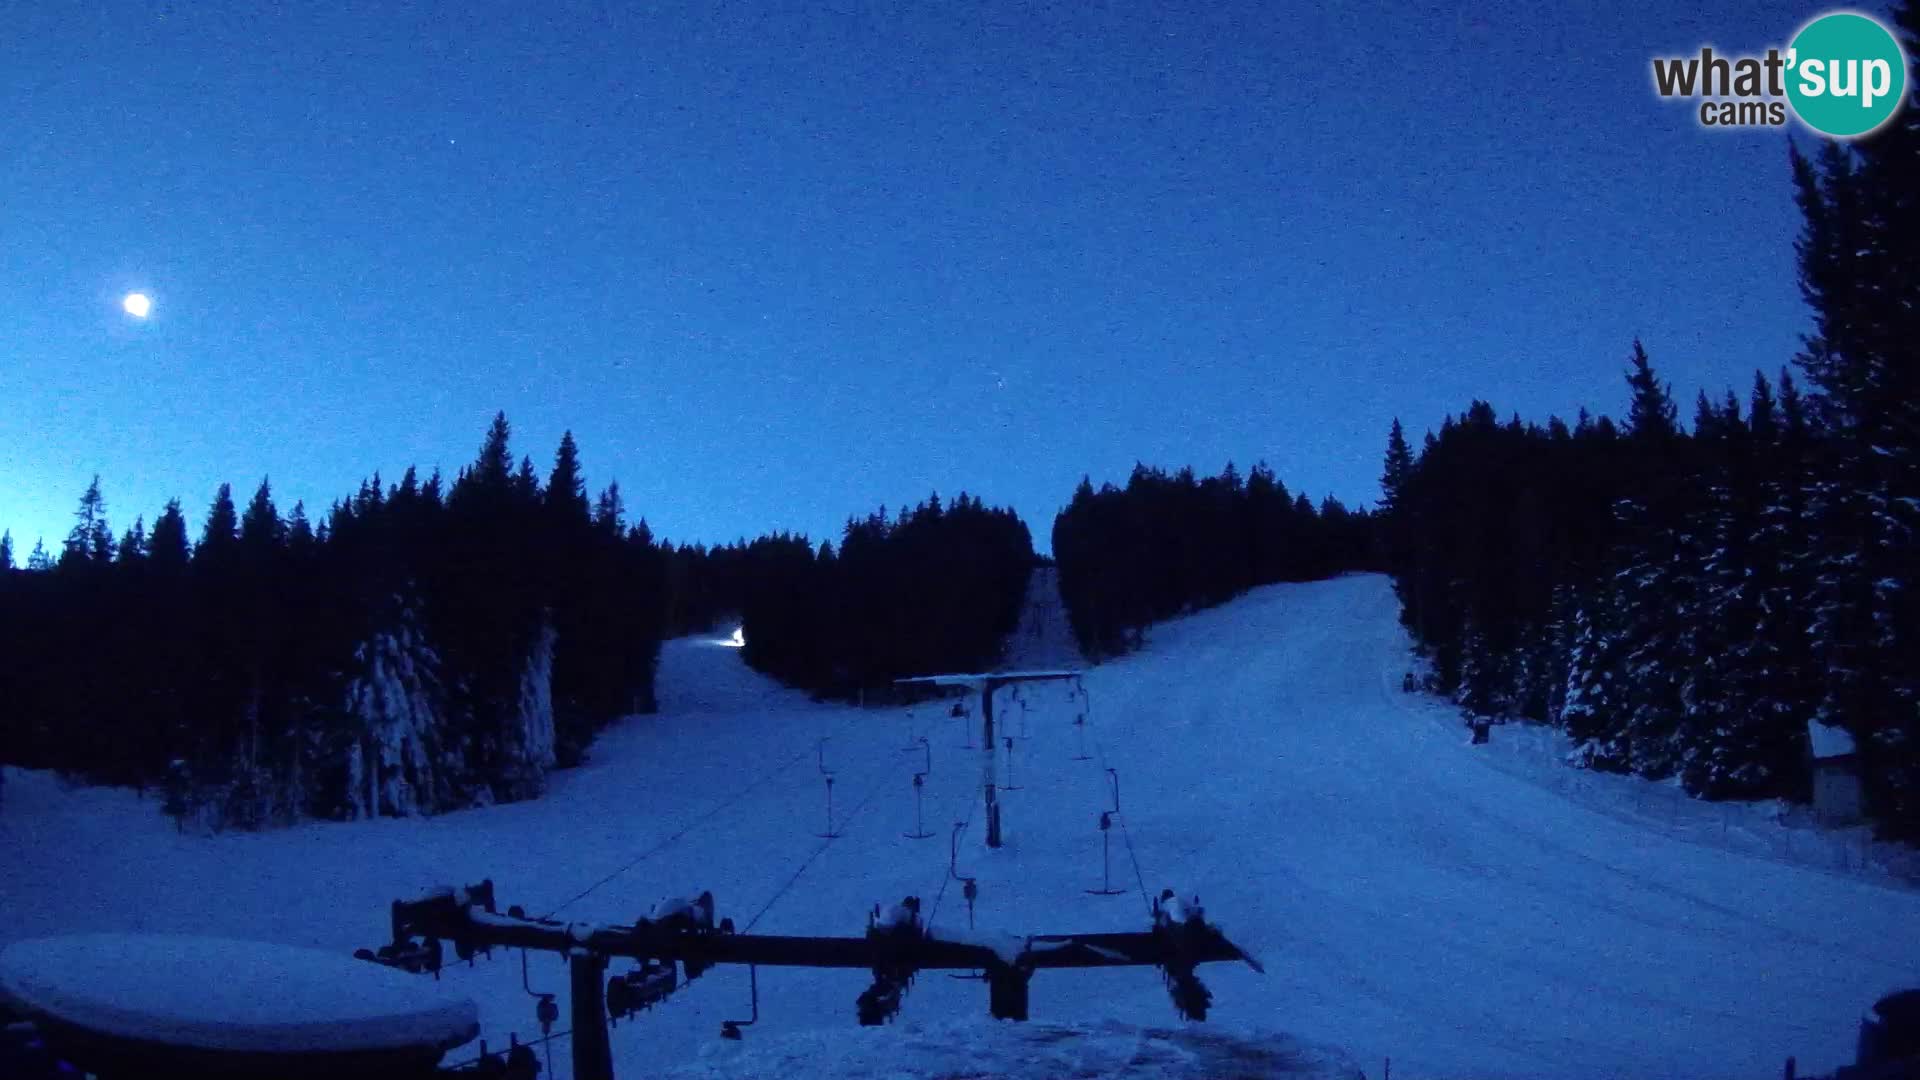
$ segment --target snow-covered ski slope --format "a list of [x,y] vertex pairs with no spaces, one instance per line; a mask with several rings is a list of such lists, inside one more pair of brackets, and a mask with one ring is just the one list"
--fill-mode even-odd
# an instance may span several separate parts
[[1060,592],[1057,566],[1043,566],[1034,568],[1030,576],[1019,622],[1006,644],[1004,670],[1039,670],[1082,667],[1085,663],[1073,635]]
[[[344,950],[380,943],[389,900],[431,884],[495,878],[501,899],[541,915],[646,855],[561,912],[571,918],[629,922],[662,895],[713,889],[720,913],[758,931],[859,934],[870,905],[919,894],[937,926],[966,927],[958,884],[943,891],[952,823],[969,818],[958,869],[980,879],[979,928],[1034,932],[1144,928],[1145,908],[1121,832],[1113,833],[1115,898],[1086,894],[1100,883],[1098,816],[1110,799],[1104,766],[1118,770],[1124,819],[1147,886],[1199,894],[1211,918],[1265,961],[1268,975],[1224,964],[1201,969],[1217,1003],[1204,1028],[1180,1025],[1151,969],[1038,973],[1033,984],[1033,1024],[1022,1031],[987,1021],[984,985],[922,974],[892,1027],[854,1027],[860,973],[769,969],[759,972],[761,1019],[741,1044],[718,1039],[721,1019],[748,1017],[746,972],[720,968],[612,1036],[623,1076],[1341,1076],[1340,1048],[1374,1079],[1391,1056],[1393,1077],[1775,1077],[1791,1053],[1805,1075],[1850,1061],[1860,1011],[1887,989],[1920,982],[1920,893],[1686,839],[1634,812],[1634,780],[1564,792],[1558,765],[1470,746],[1445,705],[1399,691],[1407,647],[1385,579],[1361,576],[1271,589],[1153,630],[1145,651],[1088,672],[1095,760],[1075,761],[1074,708],[1058,687],[1032,686],[1000,715],[1017,739],[1005,807],[1008,846],[986,851],[977,813],[979,758],[944,707],[861,711],[815,704],[758,678],[719,642],[675,641],[662,654],[661,714],[623,723],[540,801],[444,816],[205,838],[178,836],[153,804],[123,792],[63,791],[47,776],[11,774],[0,823],[0,941],[76,930],[211,933]],[[443,987],[476,997],[490,1044],[537,1032],[516,957],[447,971]],[[934,839],[910,840],[918,735],[932,748],[924,817]],[[816,839],[826,822],[816,741],[825,736],[839,840]],[[532,957],[532,988],[565,996],[565,973],[557,958]],[[558,1041],[552,1062],[566,1076],[566,1042]]]

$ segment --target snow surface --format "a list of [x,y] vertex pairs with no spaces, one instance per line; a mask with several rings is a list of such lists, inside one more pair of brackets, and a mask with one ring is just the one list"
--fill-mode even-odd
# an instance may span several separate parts
[[1073,635],[1059,591],[1057,566],[1035,567],[1030,575],[1020,619],[1012,636],[1007,640],[1001,666],[1019,671],[1054,670],[1081,670],[1088,666]]
[[[1142,968],[1042,971],[1033,978],[1030,1026],[988,1023],[985,984],[924,973],[907,993],[899,1023],[863,1031],[852,1015],[866,972],[762,968],[758,1020],[737,1044],[719,1040],[720,1021],[750,1016],[747,971],[718,967],[612,1035],[619,1075],[733,1076],[1161,1075],[1155,1062],[1205,1047],[1337,1046],[1375,1078],[1390,1056],[1394,1078],[1777,1077],[1788,1054],[1810,1075],[1850,1062],[1861,1012],[1888,990],[1920,983],[1920,894],[1894,886],[1856,836],[1790,828],[1774,810],[1696,803],[1668,786],[1566,768],[1557,732],[1500,725],[1487,746],[1466,746],[1452,705],[1399,689],[1409,654],[1386,579],[1357,576],[1269,589],[1153,630],[1143,652],[1087,671],[1089,761],[1077,762],[1070,683],[1028,685],[1018,790],[1001,793],[1007,846],[984,848],[979,751],[965,752],[961,718],[815,704],[758,677],[716,639],[669,642],[660,660],[660,712],[610,729],[582,768],[555,773],[546,798],[424,819],[387,819],[208,837],[180,835],[152,802],[118,790],[64,790],[50,775],[11,772],[0,827],[0,941],[90,931],[213,933],[349,952],[384,943],[390,902],[432,885],[495,879],[501,906],[629,925],[659,895],[713,890],[719,914],[757,932],[862,935],[871,908],[917,895],[934,933],[968,931],[968,908],[948,867],[951,823],[969,820],[953,871],[979,880],[975,933],[1020,935],[1148,929],[1144,891],[1198,894],[1232,939],[1267,962],[1264,977],[1238,964],[1201,967],[1216,1002],[1205,1026],[1178,1025],[1158,973]],[[538,1034],[515,956],[447,969],[444,985],[476,999],[489,1045]],[[1105,767],[1118,769],[1124,801],[1112,832],[1112,880],[1130,892],[1101,898],[1100,812],[1112,805]],[[923,735],[934,756],[924,793],[929,840],[910,840]],[[829,735],[836,841],[821,840],[825,791],[814,748]],[[565,997],[566,969],[555,956],[531,957],[532,988]],[[1289,1075],[1224,1056],[1215,1075]],[[556,1076],[570,1076],[564,1039],[552,1046]],[[568,898],[633,863],[583,899]]]
[[1209,1026],[1143,1028],[1116,1023],[996,1023],[986,1020],[929,1025],[908,1021],[890,1027],[829,1029],[768,1040],[751,1033],[739,1044],[718,1042],[703,1050],[695,1063],[647,1075],[679,1080],[762,1080],[767,1077],[828,1076],[850,1080],[898,1080],[903,1077],[990,1078],[997,1080],[1059,1080],[1066,1077],[1123,1080],[1357,1080],[1362,1072],[1338,1050],[1306,1044],[1279,1034],[1238,1035]]
[[348,1052],[461,1045],[480,1031],[474,1003],[428,981],[335,952],[215,938],[172,935],[84,934],[15,942],[0,951],[0,995],[89,1031],[170,1045],[228,1052]]
[[1842,727],[1826,724],[1810,718],[1807,728],[1813,758],[1821,760],[1847,756],[1856,753],[1855,742],[1851,734]]

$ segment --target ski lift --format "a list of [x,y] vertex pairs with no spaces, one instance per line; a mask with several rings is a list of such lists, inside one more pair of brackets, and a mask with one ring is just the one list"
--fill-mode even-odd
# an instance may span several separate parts
[[1211,932],[1204,919],[1204,910],[1197,895],[1183,902],[1171,888],[1163,890],[1153,903],[1154,934],[1163,942],[1162,975],[1176,1010],[1186,1019],[1204,1021],[1212,1001],[1211,992],[1195,975],[1191,944],[1196,936]]
[[870,915],[867,939],[881,946],[873,971],[874,981],[856,1000],[857,1019],[862,1026],[876,1026],[890,1021],[898,1014],[905,991],[913,981],[914,969],[910,961],[889,956],[889,947],[918,941],[926,935],[920,920],[921,903],[918,897],[909,896],[883,912],[876,904]]
[[722,1039],[737,1041],[742,1039],[741,1027],[757,1024],[758,1018],[757,995],[757,965],[749,964],[750,988],[750,1003],[751,1011],[750,1018],[746,1020],[722,1020]]
[[696,896],[666,898],[656,903],[647,917],[639,921],[638,925],[645,926],[651,925],[670,930],[709,930],[713,929],[714,901],[711,891],[704,891]]
[[929,838],[935,834],[924,828],[923,817],[924,787],[926,773],[917,771],[912,778],[912,784],[914,791],[916,814],[915,829],[911,832],[903,834],[906,838],[917,840]]
[[649,958],[631,971],[609,978],[606,990],[606,1006],[610,1019],[618,1020],[648,1009],[664,1000],[679,986],[676,967],[673,961],[663,962]]
[[540,1024],[543,1036],[551,1035],[552,1025],[557,1021],[559,1013],[554,994],[535,991],[531,988],[527,960],[527,950],[523,948],[521,952],[522,961],[523,989],[529,996],[536,998],[536,1020]]
[[405,971],[412,974],[431,973],[437,978],[442,965],[442,953],[440,940],[431,938],[384,945],[375,950],[359,949],[353,955],[358,959]]
[[1110,875],[1110,845],[1111,811],[1103,811],[1098,820],[1098,828],[1102,838],[1103,884],[1100,889],[1086,889],[1087,894],[1109,896],[1122,894],[1126,890],[1112,887]]
[[481,1040],[479,1057],[473,1064],[472,1073],[483,1080],[536,1080],[541,1068],[530,1046],[519,1043],[517,1034],[509,1034],[510,1045],[505,1055],[489,1052],[485,1040]]

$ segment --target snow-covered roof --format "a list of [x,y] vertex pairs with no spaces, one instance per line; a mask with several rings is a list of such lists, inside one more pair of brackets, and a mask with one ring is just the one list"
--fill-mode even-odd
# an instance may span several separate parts
[[224,1052],[288,1054],[385,1051],[424,1047],[446,1050],[478,1036],[478,1010],[472,999],[454,996],[428,979],[331,952],[206,937],[115,934],[88,934],[19,941],[0,951],[0,992],[30,1010],[95,1033],[177,1047]]
[[1808,720],[1807,729],[1813,757],[1818,760],[1844,757],[1856,753],[1856,744],[1850,733],[1843,728],[1826,724],[1817,720]]

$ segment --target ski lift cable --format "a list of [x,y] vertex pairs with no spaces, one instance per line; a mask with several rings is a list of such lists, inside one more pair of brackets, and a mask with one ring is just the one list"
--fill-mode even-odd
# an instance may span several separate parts
[[[633,859],[562,903],[541,918],[549,919],[680,840],[698,827],[739,802],[754,790],[798,764],[807,756],[806,749],[815,749],[811,743],[808,747],[693,819],[679,830],[640,854]],[[852,727],[853,720],[849,720],[845,727]]]
[[[928,928],[932,927],[948,884],[954,879],[950,867],[948,872],[943,872],[941,884],[937,891],[925,922]],[[975,811],[982,801],[976,797],[977,792],[967,795],[968,809],[966,817],[961,824],[962,831],[969,827]]]
[[[745,924],[739,933],[747,933],[781,900],[819,856],[832,845],[833,839],[829,838],[822,841],[800,865],[786,883],[782,885],[753,918]],[[861,812],[887,784],[884,778],[870,787],[869,791],[842,820],[843,826],[855,820]]]
[[[1136,879],[1142,900],[1150,912],[1154,907],[1145,885],[1139,861],[1127,825],[1127,816],[1123,813],[1114,815],[1119,819],[1120,829]],[[1091,694],[1082,686],[1080,691],[1083,714],[1087,718],[1084,726],[1088,729],[1093,729]],[[1104,756],[1104,749],[1097,733],[1090,736],[1093,743],[1096,756],[1103,773],[1111,773]]]

